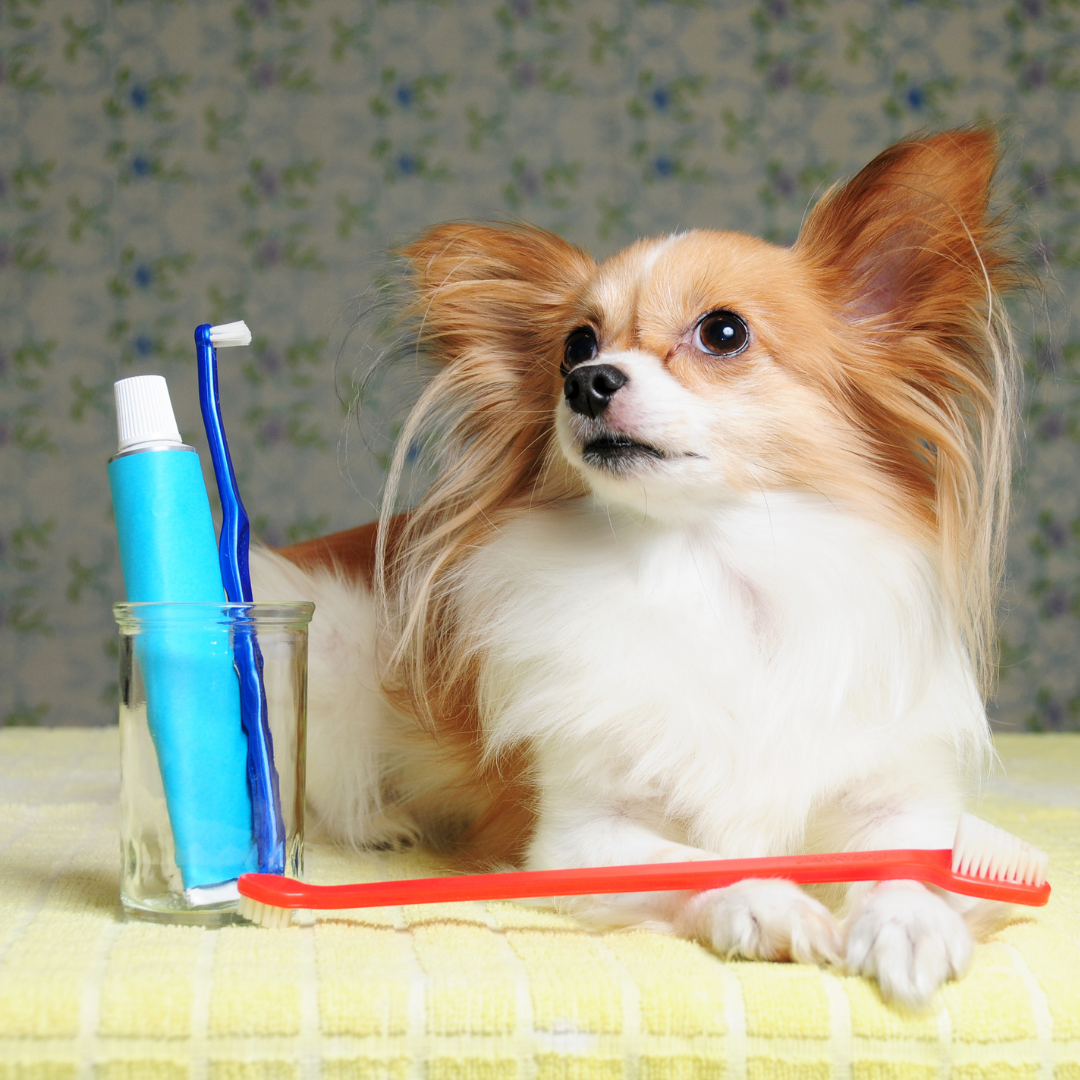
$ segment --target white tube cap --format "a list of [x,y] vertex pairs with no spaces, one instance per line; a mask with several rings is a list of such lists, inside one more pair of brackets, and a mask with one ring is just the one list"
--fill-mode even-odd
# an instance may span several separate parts
[[119,443],[118,452],[123,452],[139,445],[164,442],[182,445],[165,377],[156,375],[132,377],[117,381],[114,385]]

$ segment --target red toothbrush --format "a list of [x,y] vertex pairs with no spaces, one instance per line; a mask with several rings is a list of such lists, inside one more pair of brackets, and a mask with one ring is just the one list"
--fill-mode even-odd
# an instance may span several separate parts
[[868,851],[729,860],[717,860],[435,877],[330,886],[311,885],[278,875],[244,874],[239,879],[240,915],[269,929],[289,925],[293,909],[331,910],[444,902],[650,891],[698,891],[721,887],[750,878],[782,878],[799,884],[913,879],[960,894],[1031,906],[1046,905],[1051,891],[1046,879],[1048,856],[1021,839],[965,813],[959,820],[953,848]]

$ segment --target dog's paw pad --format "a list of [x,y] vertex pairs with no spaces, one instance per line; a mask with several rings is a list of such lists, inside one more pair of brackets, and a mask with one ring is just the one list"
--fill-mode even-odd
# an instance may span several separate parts
[[839,964],[842,952],[839,931],[829,910],[793,883],[780,880],[749,880],[727,887],[697,894],[687,902],[675,923],[676,933],[697,940],[722,956],[766,960],[791,960],[804,963]]
[[972,936],[963,918],[940,897],[914,882],[887,882],[877,886],[850,918],[846,929],[845,960],[848,971],[877,979],[884,1000],[898,1002],[914,1008],[924,1006],[941,983],[964,974],[970,962],[973,948]]

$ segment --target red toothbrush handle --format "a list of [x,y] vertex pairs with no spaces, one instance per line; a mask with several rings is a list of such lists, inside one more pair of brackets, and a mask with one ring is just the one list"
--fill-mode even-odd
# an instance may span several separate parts
[[1045,906],[1051,893],[1049,884],[1036,885],[976,878],[951,872],[952,851],[916,849],[727,860],[711,860],[558,870],[512,872],[411,879],[319,887],[277,875],[245,874],[239,878],[239,893],[254,900],[280,908],[343,909],[476,900],[491,900],[646,891],[697,891],[721,887],[752,878],[783,878],[800,884],[905,879],[915,879],[956,893],[1031,906]]

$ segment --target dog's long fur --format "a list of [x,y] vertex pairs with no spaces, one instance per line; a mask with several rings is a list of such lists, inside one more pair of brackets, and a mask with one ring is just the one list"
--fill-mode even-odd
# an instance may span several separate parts
[[[990,745],[982,699],[994,668],[994,619],[1007,508],[1017,359],[998,297],[1016,283],[1016,268],[988,202],[998,149],[991,131],[975,128],[899,143],[819,201],[791,250],[735,233],[696,231],[640,242],[603,263],[539,228],[456,224],[436,227],[403,251],[412,268],[416,342],[436,370],[400,437],[380,523],[253,559],[258,595],[316,600],[311,642],[309,788],[313,812],[332,835],[364,846],[421,839],[451,849],[465,863],[537,868],[898,846],[950,846],[961,804],[988,764]],[[597,923],[662,922],[724,954],[834,962],[876,977],[886,995],[915,1004],[964,968],[986,907],[906,883],[820,893],[832,909],[784,882],[752,882],[706,893],[579,898],[566,906]],[[582,326],[595,330],[599,352],[581,365],[612,364],[627,380],[595,418],[569,408],[564,392],[566,339]],[[438,474],[416,508],[391,516],[408,448],[425,439],[436,447]],[[737,313],[750,328],[746,350],[730,357],[702,351],[699,320],[719,308]],[[600,460],[583,449],[600,436],[636,440],[639,449]]]

